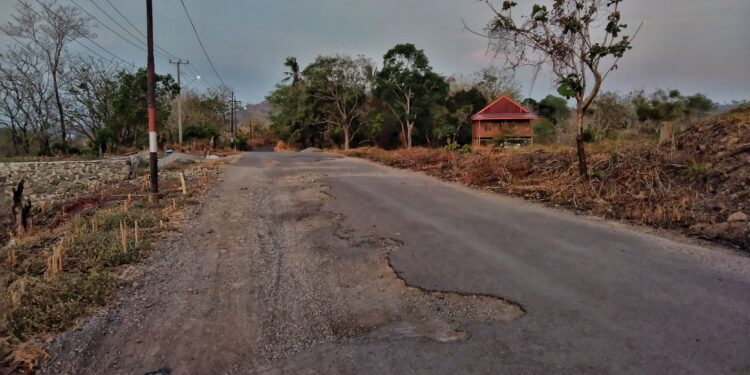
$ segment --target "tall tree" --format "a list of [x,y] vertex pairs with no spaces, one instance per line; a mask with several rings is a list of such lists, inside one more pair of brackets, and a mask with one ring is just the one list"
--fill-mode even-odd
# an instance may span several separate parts
[[334,56],[324,57],[320,56],[302,72],[307,84],[308,93],[316,100],[321,112],[321,119],[328,125],[343,132],[345,150],[350,149],[350,143],[357,132],[355,125],[362,120],[367,104],[367,96],[371,85],[373,73],[373,64],[368,59],[361,57],[356,59],[348,56]]
[[109,62],[80,58],[70,69],[69,76],[66,82],[65,92],[67,93],[69,105],[67,106],[68,114],[72,129],[89,140],[92,144],[96,142],[97,135],[104,129],[106,124],[111,118],[113,111],[113,101],[117,90],[118,76],[122,71],[120,67]]
[[632,38],[622,34],[627,25],[622,22],[619,7],[623,0],[555,0],[551,6],[534,4],[527,17],[514,17],[512,11],[517,5],[516,1],[505,0],[500,9],[490,6],[496,15],[487,27],[488,35],[496,49],[506,56],[510,65],[514,67],[531,64],[538,66],[549,64],[556,78],[559,93],[568,98],[575,98],[576,103],[577,145],[580,176],[588,178],[588,171],[583,137],[586,112],[600,91],[603,82],[618,65],[625,52],[631,48]]
[[63,60],[66,46],[75,40],[92,36],[89,27],[89,19],[81,15],[79,9],[72,6],[50,4],[39,1],[41,8],[35,9],[27,0],[19,0],[19,6],[16,14],[11,17],[12,21],[1,27],[6,34],[15,38],[29,39],[44,57],[52,80],[52,88],[57,109],[61,141],[66,143],[68,132],[61,90],[64,71]]
[[399,121],[404,139],[405,146],[411,149],[413,142],[412,135],[418,116],[429,117],[429,108],[437,101],[445,98],[449,90],[449,86],[443,77],[433,71],[423,50],[418,49],[412,44],[398,44],[384,55],[383,69],[379,72],[376,82],[375,92]]
[[50,74],[45,74],[46,66],[43,58],[27,43],[7,49],[0,57],[0,86],[5,94],[2,108],[3,114],[17,138],[18,144],[22,145],[24,154],[32,153],[32,146],[36,146],[35,152],[45,155],[50,153],[51,134],[50,129],[54,120],[54,111],[49,107],[53,101]]
[[300,67],[295,57],[287,57],[283,65],[289,69],[284,73],[286,77],[281,82],[287,82],[291,81],[292,85],[297,85],[301,80]]

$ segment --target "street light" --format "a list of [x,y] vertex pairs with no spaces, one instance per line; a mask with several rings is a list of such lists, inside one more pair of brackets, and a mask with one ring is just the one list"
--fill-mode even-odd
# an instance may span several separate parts
[[202,77],[198,75],[198,76],[195,77],[195,78],[185,85],[185,86],[189,86],[190,85],[197,80],[200,80],[201,78]]

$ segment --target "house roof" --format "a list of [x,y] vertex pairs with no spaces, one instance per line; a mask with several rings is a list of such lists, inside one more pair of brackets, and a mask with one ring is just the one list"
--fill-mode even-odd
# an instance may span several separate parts
[[540,119],[537,115],[531,112],[524,107],[507,96],[503,96],[490,104],[472,117],[470,119],[474,121],[489,120],[531,120]]

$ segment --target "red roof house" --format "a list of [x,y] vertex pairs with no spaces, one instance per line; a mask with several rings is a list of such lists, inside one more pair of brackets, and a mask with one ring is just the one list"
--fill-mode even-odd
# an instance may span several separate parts
[[490,104],[472,117],[472,143],[475,147],[496,139],[506,140],[512,142],[533,143],[533,122],[540,118],[507,96],[503,96]]

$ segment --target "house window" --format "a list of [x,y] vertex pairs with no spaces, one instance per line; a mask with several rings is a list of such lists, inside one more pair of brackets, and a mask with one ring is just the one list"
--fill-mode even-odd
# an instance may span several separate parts
[[488,124],[484,124],[484,130],[486,131],[490,131],[492,130],[492,126]]

